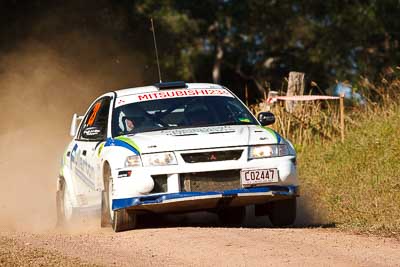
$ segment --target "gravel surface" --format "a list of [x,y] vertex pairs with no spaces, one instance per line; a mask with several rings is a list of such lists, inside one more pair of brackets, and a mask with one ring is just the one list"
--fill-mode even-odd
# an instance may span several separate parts
[[[56,250],[46,249],[32,245],[32,243],[28,242],[29,238],[24,239],[25,234],[21,234],[20,238],[10,238],[9,234],[1,233],[0,238],[0,266],[72,266],[96,266],[96,265],[85,261],[77,257],[72,257],[66,256]],[[15,234],[10,235],[15,237]]]
[[104,229],[96,228],[44,232],[40,233],[1,231],[0,236],[0,265],[9,266],[76,266],[83,265],[128,266],[147,266],[152,265],[177,266],[303,266],[400,266],[400,242],[394,239],[362,236],[343,233],[334,229],[312,228],[275,229],[269,228],[226,228],[211,226],[194,227],[190,226],[174,226],[176,227],[140,229],[116,234],[109,228]]

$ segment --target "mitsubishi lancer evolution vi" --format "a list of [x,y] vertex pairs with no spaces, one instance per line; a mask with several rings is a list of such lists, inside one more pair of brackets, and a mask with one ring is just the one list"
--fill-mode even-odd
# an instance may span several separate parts
[[214,84],[175,82],[166,82],[144,87],[140,87],[110,92],[99,97],[92,103],[84,116],[73,115],[70,134],[73,138],[65,150],[57,186],[57,214],[59,223],[67,223],[86,210],[101,210],[101,226],[111,225],[115,232],[136,228],[142,214],[149,213],[161,214],[200,211],[215,212],[223,224],[240,225],[245,217],[246,206],[254,205],[255,216],[268,215],[273,226],[284,226],[293,224],[296,216],[296,198],[298,194],[298,181],[296,169],[296,154],[292,144],[266,125],[274,124],[275,118],[271,112],[260,112],[256,119],[243,103],[226,87]]

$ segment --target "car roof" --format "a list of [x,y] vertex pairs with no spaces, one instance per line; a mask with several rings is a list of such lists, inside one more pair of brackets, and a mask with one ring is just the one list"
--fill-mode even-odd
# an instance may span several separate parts
[[[156,92],[162,90],[164,90],[157,87],[153,85],[153,86],[136,87],[118,90],[114,91],[117,95],[117,97],[125,96],[134,94],[138,94],[150,92]],[[186,89],[226,89],[222,86],[217,84],[205,83],[186,83]]]

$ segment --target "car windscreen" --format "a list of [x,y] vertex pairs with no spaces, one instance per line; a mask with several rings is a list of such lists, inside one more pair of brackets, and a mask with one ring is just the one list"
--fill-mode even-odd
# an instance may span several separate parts
[[188,97],[172,98],[144,101],[127,104],[114,109],[112,121],[112,132],[113,136],[138,133],[140,132],[153,131],[176,128],[201,127],[225,125],[258,124],[254,118],[243,104],[235,98],[222,96],[196,96],[192,97]]

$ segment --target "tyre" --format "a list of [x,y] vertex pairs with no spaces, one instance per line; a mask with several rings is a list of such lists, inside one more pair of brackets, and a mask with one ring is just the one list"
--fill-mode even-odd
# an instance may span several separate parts
[[226,208],[222,210],[217,213],[220,221],[223,225],[232,226],[240,226],[242,225],[246,215],[246,208],[244,207],[233,207],[229,208]]
[[115,232],[119,232],[123,231],[130,230],[137,228],[137,215],[136,213],[132,211],[127,211],[126,209],[122,209],[120,210],[114,211],[114,215],[112,221],[112,227]]
[[112,180],[111,171],[108,165],[106,165],[104,169],[103,175],[104,189],[102,192],[101,197],[102,197],[101,202],[101,227],[106,227],[111,226],[112,222],[111,219],[113,215],[111,205],[112,202],[109,200],[112,200],[111,196],[111,192],[113,192],[109,190],[109,185]]
[[281,200],[273,202],[270,203],[270,210],[268,215],[273,226],[278,227],[288,226],[293,224],[296,218],[296,198],[292,198],[294,199],[289,199]]
[[74,210],[73,208],[69,190],[64,180],[60,180],[60,189],[57,191],[56,195],[57,217],[57,226],[64,226],[71,222],[74,214]]
[[111,225],[115,232],[119,232],[123,231],[130,230],[137,228],[137,214],[133,211],[129,211],[125,209],[118,210],[114,211],[111,206],[112,200],[113,185],[113,181],[110,168],[107,166],[104,172],[104,189],[102,193],[101,218],[101,226],[104,227]]
[[107,227],[111,225],[110,216],[109,206],[108,201],[108,191],[104,190],[102,192],[101,198],[102,196],[101,203],[101,227]]

